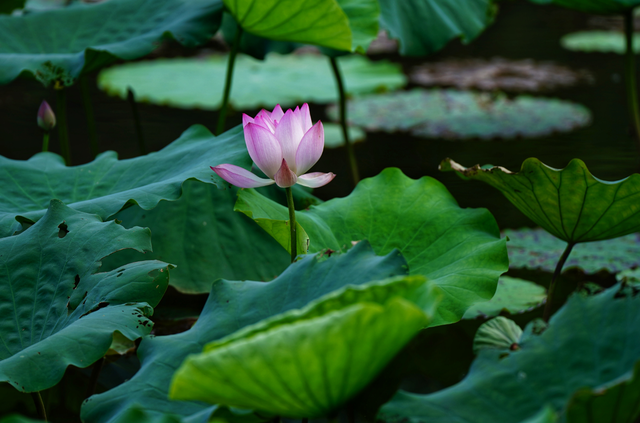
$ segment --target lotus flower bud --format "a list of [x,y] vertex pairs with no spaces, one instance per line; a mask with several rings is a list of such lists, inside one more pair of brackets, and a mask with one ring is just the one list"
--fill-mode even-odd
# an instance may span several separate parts
[[38,111],[37,117],[37,121],[38,125],[45,131],[49,131],[55,127],[56,123],[56,118],[54,112],[46,101],[42,101],[42,102]]

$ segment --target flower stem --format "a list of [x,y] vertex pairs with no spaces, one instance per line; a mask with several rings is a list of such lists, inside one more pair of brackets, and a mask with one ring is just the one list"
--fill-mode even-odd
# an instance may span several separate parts
[[547,297],[547,301],[544,309],[543,318],[545,322],[548,322],[551,316],[552,302],[554,292],[557,278],[560,274],[563,267],[570,254],[575,243],[569,243],[560,258],[558,262],[552,277],[551,283],[550,283]]
[[66,88],[62,87],[56,90],[57,94],[57,119],[58,133],[61,152],[67,166],[71,165],[71,160],[69,144],[66,113],[67,109]]
[[97,134],[94,113],[89,90],[88,78],[84,75],[80,77],[80,84],[83,100],[83,104],[87,121],[87,128],[89,137],[91,152],[94,158],[98,155],[99,151]]
[[35,405],[39,419],[42,420],[47,421],[46,413],[44,404],[41,396],[39,391],[35,391],[37,392],[31,392],[31,395]]
[[291,262],[293,263],[297,256],[297,241],[296,230],[295,211],[293,199],[292,191],[291,187],[285,188],[289,213],[289,222],[291,238]]
[[330,57],[330,62],[338,88],[339,98],[339,107],[340,121],[347,152],[352,175],[352,178],[354,186],[358,184],[359,180],[359,174],[358,167],[353,147],[349,137],[346,115],[346,94],[342,75],[335,57]]
[[43,142],[42,151],[44,152],[48,151],[49,143],[49,139],[50,135],[49,131],[45,131],[43,135]]
[[216,135],[220,135],[224,131],[230,93],[236,56],[238,52],[242,33],[242,26],[237,25],[234,39],[227,65],[225,84],[221,107],[216,129]]
[[127,87],[127,98],[129,102],[131,107],[138,140],[139,148],[142,155],[146,155],[147,151],[141,125],[137,104],[135,100],[135,94],[131,87]]
[[624,12],[624,13],[626,48],[625,61],[625,72],[626,84],[628,103],[636,134],[638,140],[640,143],[640,110],[638,102],[636,79],[635,54],[633,43],[634,39],[634,18],[633,9]]

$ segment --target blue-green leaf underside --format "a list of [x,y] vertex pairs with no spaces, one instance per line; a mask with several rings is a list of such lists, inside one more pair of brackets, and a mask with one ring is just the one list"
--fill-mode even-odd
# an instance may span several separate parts
[[214,35],[220,24],[223,0],[112,0],[96,5],[81,4],[18,16],[0,15],[0,84],[5,84],[16,78],[22,73],[33,75],[45,85],[58,81],[69,86],[82,74],[99,69],[120,59],[129,60],[139,58],[153,51],[163,39],[174,39],[186,46],[192,47],[205,42]]
[[58,383],[69,365],[84,368],[101,358],[110,347],[114,332],[118,332],[132,341],[149,333],[152,325],[148,318],[162,297],[167,286],[169,265],[158,261],[146,261],[129,264],[108,273],[96,273],[102,258],[121,248],[150,249],[150,234],[147,229],[137,228],[127,230],[114,222],[103,222],[96,216],[76,211],[67,207],[54,199],[42,219],[18,235],[0,239],[0,311],[4,317],[0,321],[0,382],[8,382],[20,391],[31,392],[44,390]]
[[59,199],[73,209],[99,215],[104,221],[129,204],[136,204],[146,210],[152,209],[162,200],[174,201],[180,197],[184,180],[193,179],[209,183],[226,184],[211,171],[210,166],[229,162],[247,168],[252,164],[247,152],[241,126],[237,127],[217,137],[213,137],[205,127],[196,124],[183,133],[181,137],[160,151],[132,159],[117,160],[117,154],[111,151],[100,154],[94,161],[80,166],[66,167],[62,157],[50,152],[37,154],[27,161],[19,161],[0,157],[0,184],[3,188],[0,192],[0,236],[8,236],[21,228],[15,220],[16,216],[22,216],[23,220],[35,221],[43,215],[51,199]]

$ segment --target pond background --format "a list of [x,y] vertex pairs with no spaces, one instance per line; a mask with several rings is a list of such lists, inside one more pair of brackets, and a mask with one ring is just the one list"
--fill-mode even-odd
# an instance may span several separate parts
[[[627,107],[623,73],[624,56],[615,54],[571,52],[560,47],[560,38],[567,33],[593,28],[593,16],[552,6],[539,6],[523,0],[502,1],[495,23],[469,45],[463,45],[457,39],[437,54],[427,58],[405,58],[398,55],[376,55],[373,59],[388,59],[402,64],[406,74],[413,65],[450,58],[483,58],[530,59],[553,62],[576,69],[586,69],[594,75],[595,82],[541,94],[581,103],[592,111],[592,125],[569,133],[557,134],[542,138],[486,141],[477,140],[459,141],[417,138],[404,133],[369,133],[365,142],[354,144],[362,178],[374,176],[386,167],[397,167],[410,177],[432,176],[444,184],[463,207],[487,207],[496,218],[501,229],[533,226],[532,222],[505,199],[500,192],[484,184],[463,181],[454,174],[438,172],[438,163],[447,156],[465,166],[489,163],[517,171],[525,158],[536,157],[549,166],[562,168],[573,158],[581,158],[596,177],[606,180],[620,179],[640,170],[640,153],[632,129]],[[404,362],[405,367],[424,366],[411,369],[415,374],[403,383],[403,388],[421,392],[432,391],[454,383],[462,378],[472,361],[471,340],[481,321],[472,321],[435,329],[415,340],[394,363]],[[36,115],[40,102],[45,99],[55,108],[55,93],[33,80],[20,79],[0,88],[0,154],[8,158],[26,160],[41,149],[42,134],[36,123]],[[108,96],[96,87],[96,74],[91,74],[89,80],[101,151],[116,150],[122,160],[139,155],[138,143],[130,106],[126,101]],[[176,139],[192,124],[203,124],[212,130],[217,122],[217,113],[203,110],[185,110],[139,103],[138,107],[148,150],[157,151]],[[91,161],[85,117],[79,85],[75,84],[68,92],[68,121],[73,165]],[[345,149],[327,149],[313,171],[332,171],[338,175],[332,183],[315,191],[315,195],[325,200],[348,195],[352,189]],[[214,43],[197,49],[188,49],[169,42],[153,53],[152,57],[190,56],[220,47]],[[569,270],[560,281],[561,302],[585,276]],[[509,275],[531,280],[547,285],[551,275],[538,271],[510,271]],[[313,120],[328,121],[324,105],[311,104]],[[241,122],[241,112],[232,112],[227,119],[227,129]],[[606,285],[612,283],[611,275],[597,275],[589,277]],[[515,318],[520,323],[528,321],[542,312],[538,310]],[[52,131],[51,151],[58,152],[57,131]],[[446,369],[437,369],[437,363],[445,360],[456,364]],[[420,355],[421,360],[410,360],[411,354]],[[258,110],[244,110],[253,116]],[[459,357],[452,357],[452,351],[459,351]],[[202,302],[203,298],[193,298],[194,303]]]

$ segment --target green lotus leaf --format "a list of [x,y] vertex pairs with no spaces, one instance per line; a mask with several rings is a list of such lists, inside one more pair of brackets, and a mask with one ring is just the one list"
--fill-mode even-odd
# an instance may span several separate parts
[[[622,32],[606,31],[585,31],[581,32],[571,33],[561,37],[561,45],[566,49],[574,51],[587,52],[610,53],[625,54],[626,50],[626,45],[625,36]],[[635,33],[634,36],[634,49],[635,53],[640,53],[640,34]]]
[[496,8],[492,0],[379,0],[381,12],[380,25],[389,32],[390,36],[400,41],[400,51],[401,55],[420,56],[428,55],[438,51],[454,38],[460,38],[463,43],[468,43],[479,35],[488,25],[492,23]]
[[[431,324],[435,326],[458,321],[472,304],[490,299],[495,292],[498,278],[508,267],[505,240],[500,240],[496,222],[486,209],[461,209],[451,195],[441,183],[427,176],[415,181],[407,177],[398,169],[388,168],[376,177],[362,180],[349,197],[329,201],[296,214],[296,219],[310,238],[309,252],[316,252],[328,248],[335,251],[346,251],[356,242],[366,240],[370,242],[377,254],[386,254],[397,248],[407,259],[411,275],[424,275],[444,290],[444,298]],[[288,217],[288,209],[249,189],[240,191],[235,209],[257,220],[285,221]],[[283,238],[284,234],[272,232],[272,236]],[[276,238],[282,246],[287,241]]]
[[46,86],[54,82],[69,85],[82,74],[93,71],[122,59],[127,60],[139,58],[153,51],[163,39],[171,38],[186,46],[193,46],[206,42],[214,35],[220,25],[222,5],[222,0],[112,0],[96,5],[81,4],[18,16],[0,15],[0,84],[8,83],[23,73],[32,74]]
[[352,287],[347,287],[318,299],[301,310],[293,310],[242,329],[226,338],[207,344],[202,353],[188,357],[175,374],[169,394],[171,398],[196,400],[251,409],[272,414],[298,418],[326,416],[366,386],[416,333],[426,326],[433,315],[440,297],[439,291],[422,276],[406,276]]
[[453,170],[468,178],[485,182],[501,191],[519,210],[536,223],[555,236],[569,243],[589,242],[620,237],[640,230],[640,204],[637,200],[640,196],[640,175],[634,174],[622,180],[613,182],[603,181],[594,177],[580,159],[572,159],[564,169],[555,169],[547,166],[535,158],[529,158],[523,162],[520,172],[515,173],[498,166],[482,170],[479,165],[469,168],[465,168],[450,159],[444,159],[439,168],[444,171]]
[[210,167],[223,163],[231,163],[248,168],[251,162],[247,152],[241,126],[237,127],[217,137],[213,137],[204,126],[195,125],[183,133],[179,139],[158,152],[127,160],[117,160],[117,154],[111,151],[100,154],[93,162],[81,166],[65,167],[63,158],[53,153],[38,153],[26,162],[0,157],[0,184],[3,188],[0,192],[0,236],[8,236],[21,228],[14,218],[20,215],[22,221],[35,221],[45,213],[47,206],[52,198],[59,199],[73,209],[98,215],[104,220],[109,218],[128,205],[135,204],[146,210],[152,209],[162,200],[174,201],[180,197],[182,183],[190,178],[210,183],[218,182],[221,187],[222,180],[213,175]]
[[[465,319],[484,318],[498,316],[501,312],[505,311],[511,314],[521,313],[532,310],[544,304],[547,298],[546,288],[533,282],[511,277],[504,276],[499,279],[496,292],[491,300],[472,305],[465,313],[463,317]],[[511,243],[507,243],[508,250]]]
[[549,406],[545,406],[539,413],[527,419],[522,421],[521,423],[555,423],[558,421],[558,417],[555,411]]
[[46,214],[36,223],[18,235],[0,239],[0,309],[4,318],[0,320],[0,335],[3,342],[0,351],[0,382],[8,382],[22,392],[42,391],[58,383],[69,365],[83,368],[92,364],[108,351],[116,331],[132,341],[150,332],[152,324],[148,318],[166,290],[170,265],[157,261],[136,262],[107,273],[94,273],[99,267],[102,258],[121,248],[150,249],[150,230],[139,228],[127,230],[112,221],[103,223],[99,217],[70,209],[57,200],[52,200]]
[[[379,30],[379,19],[380,11],[378,0],[336,0],[338,4],[347,17],[352,35],[352,45],[351,50],[364,54],[372,41],[377,37]],[[288,41],[276,41],[249,33],[245,31],[240,40],[239,51],[262,61],[267,53],[272,52],[287,54],[304,45],[300,43]],[[224,12],[221,29],[224,37],[228,44],[235,42],[237,23],[231,14]],[[348,54],[345,50],[336,50],[322,46],[320,50],[327,55],[336,56]]]
[[552,4],[584,12],[598,14],[610,14],[621,13],[632,9],[640,4],[640,0],[531,0],[532,2],[540,4]]
[[[609,240],[577,244],[573,249],[563,268],[564,269],[577,268],[588,274],[594,274],[604,270],[611,273],[615,273],[640,266],[640,235],[635,234],[625,236]],[[558,259],[566,248],[567,244],[540,228],[523,228],[516,230],[507,229],[503,233],[509,240],[507,244],[511,268],[540,269],[552,273],[555,269]]]
[[633,269],[628,269],[616,274],[616,281],[623,282],[627,284],[640,284],[640,268],[637,267]]
[[[351,124],[370,131],[410,131],[412,135],[420,137],[456,140],[475,139],[488,140],[497,138],[508,139],[545,136],[555,132],[566,132],[588,125],[591,120],[591,114],[584,106],[556,99],[532,97],[524,95],[512,99],[503,94],[483,93],[445,89],[428,89],[416,88],[412,90],[359,96],[348,101],[348,119]],[[338,111],[336,106],[330,106],[327,112],[331,119],[338,120]]]
[[631,423],[636,422],[640,411],[638,407],[638,399],[640,395],[640,363],[636,363],[631,376],[626,375],[619,381],[614,381],[613,383],[595,388],[584,388],[577,391],[570,400],[566,411],[567,423],[579,423],[591,420],[595,422],[605,421],[626,422]]
[[[222,96],[228,58],[224,56],[211,56],[207,58],[166,59],[120,65],[102,71],[98,77],[98,86],[109,94],[126,99],[129,85],[135,90],[137,101],[183,108],[219,109]],[[244,82],[233,84],[230,96],[230,104],[236,109],[272,108],[277,104],[288,108],[304,102],[328,103],[337,101],[338,93],[329,60],[323,55],[282,55],[270,52],[262,62],[245,55],[238,55],[234,71],[234,80]],[[337,58],[345,81],[346,91],[349,95],[401,88],[408,82],[400,66],[386,61],[373,62],[362,56],[353,55]]]
[[[635,370],[640,360],[640,295],[626,295],[615,287],[595,296],[573,295],[561,309],[551,317],[548,328],[538,335],[530,329],[535,322],[527,325],[517,351],[483,350],[473,363],[467,376],[458,384],[438,392],[426,395],[412,394],[401,391],[382,408],[378,418],[388,422],[426,422],[433,423],[459,421],[480,423],[515,422],[534,417],[543,407],[550,406],[558,414],[561,422],[582,422],[590,420],[573,420],[567,414],[576,393],[586,390],[602,394],[609,406],[602,408],[602,412],[615,410],[616,398],[621,398],[616,415],[626,418],[617,420],[632,423],[639,413],[640,392],[635,381]],[[590,421],[615,421],[615,414],[604,417],[598,413],[599,418]],[[615,387],[625,383],[629,389],[624,392]],[[593,410],[599,404],[592,401],[589,408]],[[616,389],[610,396],[607,392]]]
[[[221,280],[214,283],[206,305],[195,325],[188,331],[175,335],[144,338],[140,344],[138,352],[142,367],[130,380],[102,394],[92,396],[83,406],[81,416],[83,421],[99,423],[113,422],[131,407],[136,406],[153,415],[164,413],[171,414],[184,418],[188,417],[191,422],[206,422],[213,411],[222,413],[223,408],[193,401],[168,401],[168,394],[172,376],[188,355],[201,352],[205,344],[225,337],[244,327],[278,314],[303,307],[313,300],[348,285],[360,285],[368,282],[407,274],[406,262],[396,250],[385,256],[376,256],[368,242],[361,242],[345,254],[331,254],[325,253],[305,256],[289,267],[277,278],[270,282],[233,282]],[[263,420],[252,413],[245,412],[243,418],[253,422]]]
[[482,324],[478,329],[474,338],[473,345],[473,350],[475,354],[484,349],[511,350],[519,348],[518,344],[523,333],[522,329],[513,321],[502,316],[498,316]]
[[236,280],[272,280],[290,264],[290,257],[272,238],[245,216],[233,211],[237,188],[219,190],[215,186],[197,181],[186,181],[182,188],[182,195],[178,200],[170,202],[162,201],[152,211],[135,206],[125,209],[114,216],[127,228],[136,226],[147,227],[151,229],[154,252],[142,254],[133,250],[124,250],[109,257],[104,264],[105,268],[113,269],[124,263],[146,259],[169,260],[178,267],[171,272],[170,284],[180,291],[187,293],[208,293],[214,280],[221,278]]
[[258,36],[275,40],[290,41],[312,44],[348,51],[352,50],[352,33],[347,16],[336,0],[254,0],[244,1],[224,0],[225,5],[236,21],[245,31]]

